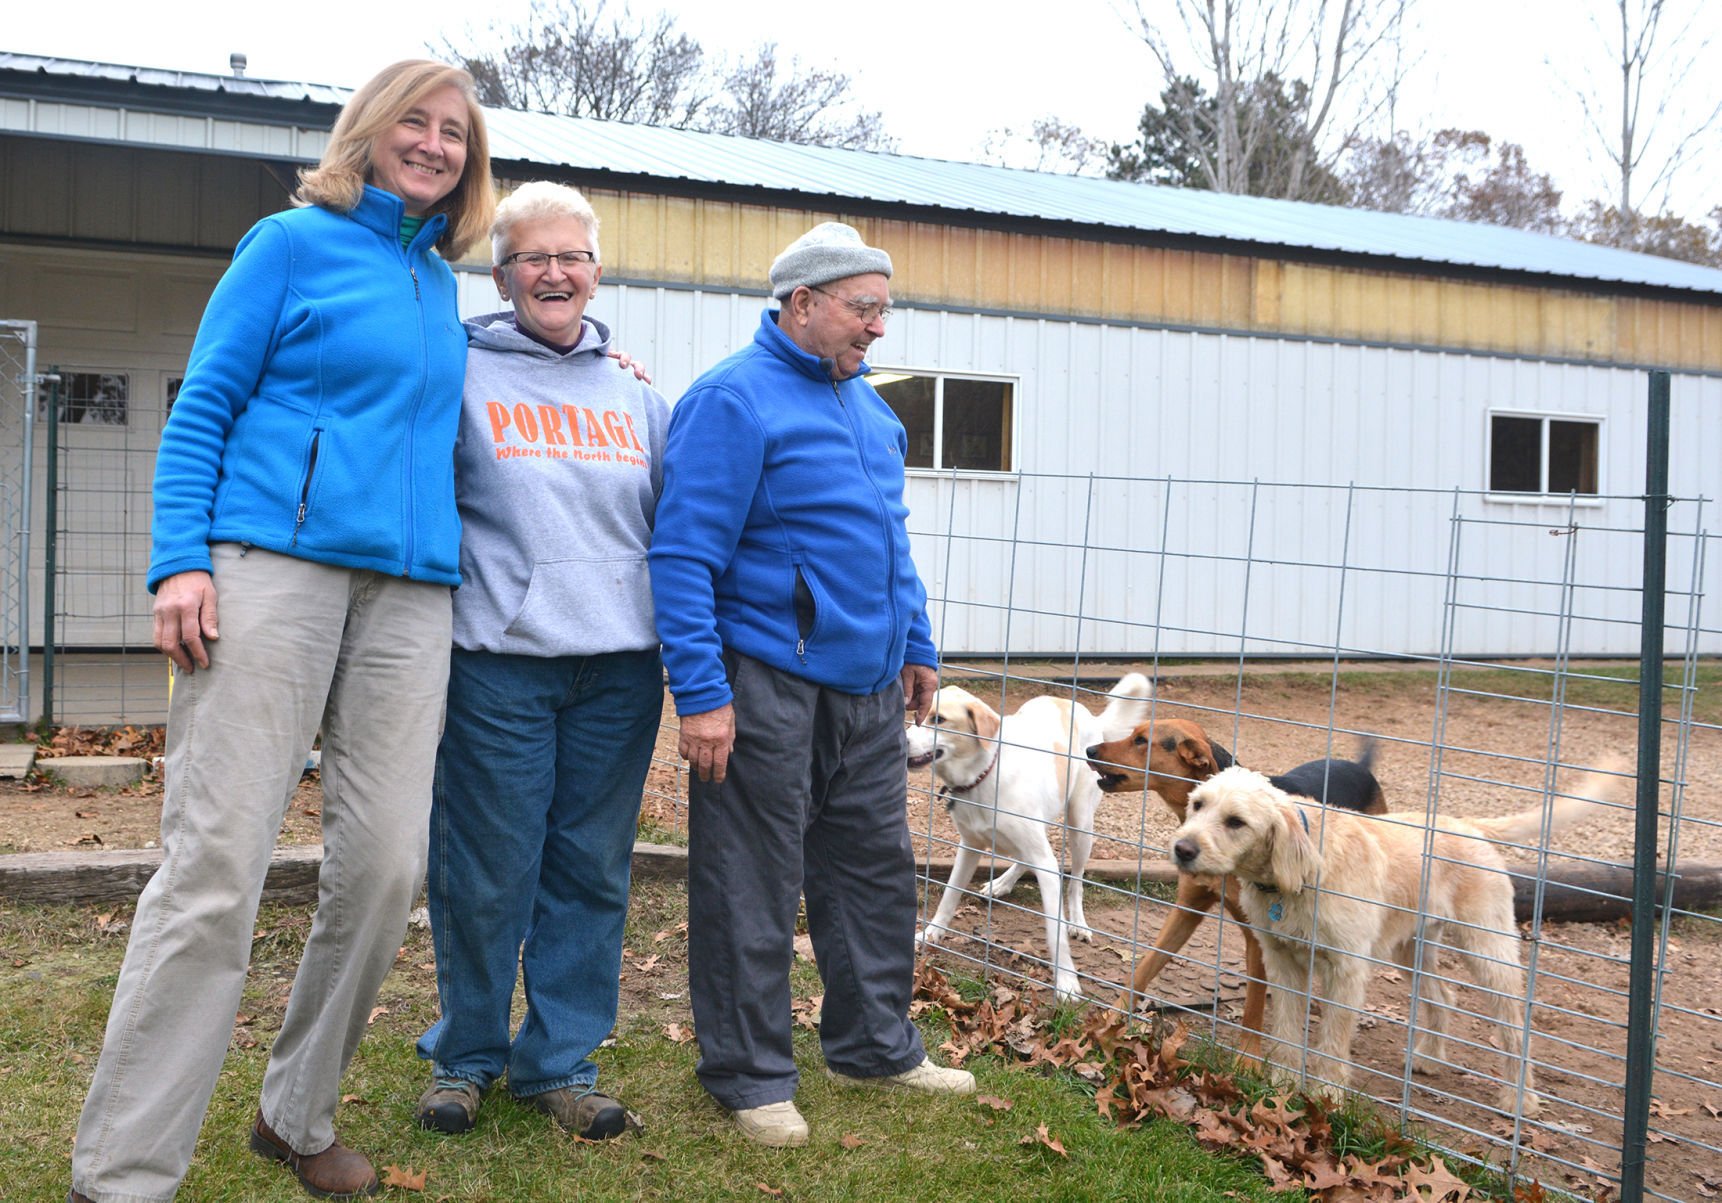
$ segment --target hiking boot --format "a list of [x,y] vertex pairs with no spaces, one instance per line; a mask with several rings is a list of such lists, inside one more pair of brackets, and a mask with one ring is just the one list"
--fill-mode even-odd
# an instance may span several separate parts
[[616,1099],[588,1088],[566,1087],[520,1097],[519,1101],[551,1116],[559,1126],[573,1135],[589,1140],[606,1140],[620,1136],[631,1127],[637,1130],[644,1126],[639,1116],[629,1111]]
[[464,1079],[445,1077],[435,1077],[431,1087],[420,1098],[416,1112],[416,1121],[423,1128],[448,1134],[464,1133],[474,1126],[481,1099],[481,1091],[477,1083]]
[[314,1155],[304,1155],[295,1151],[267,1125],[259,1111],[251,1133],[250,1144],[253,1151],[267,1159],[285,1163],[308,1193],[320,1198],[346,1199],[372,1195],[379,1191],[380,1185],[372,1166],[364,1155],[341,1144],[338,1138],[328,1147]]
[[735,1122],[746,1136],[757,1143],[770,1147],[798,1147],[807,1144],[810,1133],[807,1123],[792,1101],[783,1101],[758,1107],[732,1111]]
[[927,1058],[915,1067],[897,1074],[869,1077],[855,1077],[829,1070],[832,1077],[846,1085],[890,1089],[902,1089],[934,1094],[973,1094],[976,1088],[975,1079],[969,1071],[939,1066]]

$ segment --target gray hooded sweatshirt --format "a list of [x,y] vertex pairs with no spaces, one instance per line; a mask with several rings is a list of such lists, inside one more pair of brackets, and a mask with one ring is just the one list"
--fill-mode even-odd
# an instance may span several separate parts
[[607,356],[611,331],[588,316],[575,349],[564,355],[520,333],[508,311],[467,320],[469,351],[461,424],[456,446],[456,494],[461,521],[460,570],[463,583],[454,596],[453,643],[462,649],[536,656],[589,655],[657,647],[646,555],[662,478],[662,453],[670,409],[662,396]]

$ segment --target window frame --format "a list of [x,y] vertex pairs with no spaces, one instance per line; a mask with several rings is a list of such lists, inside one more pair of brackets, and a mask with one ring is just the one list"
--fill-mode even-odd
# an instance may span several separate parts
[[[869,382],[872,376],[892,374],[933,380],[934,386],[933,409],[933,467],[910,466],[905,462],[905,474],[920,477],[995,479],[1014,476],[1021,472],[1019,450],[1020,446],[1022,375],[979,371],[938,369],[894,364],[870,363]],[[938,467],[943,460],[946,434],[944,417],[945,385],[946,380],[972,381],[1006,384],[1009,388],[1009,432],[1005,449],[1011,468],[994,469]]]
[[[1601,507],[1608,491],[1605,478],[1604,429],[1608,415],[1567,411],[1491,407],[1486,412],[1482,466],[1485,501],[1504,504],[1573,505],[1584,507]],[[1495,489],[1492,477],[1496,418],[1510,418],[1536,420],[1541,424],[1538,467],[1539,491],[1521,492]],[[1596,493],[1548,492],[1551,422],[1564,422],[1595,427],[1596,431]]]

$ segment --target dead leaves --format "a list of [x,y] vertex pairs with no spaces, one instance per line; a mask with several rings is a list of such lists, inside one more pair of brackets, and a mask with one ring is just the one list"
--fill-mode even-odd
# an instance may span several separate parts
[[390,1164],[385,1167],[381,1178],[382,1184],[386,1187],[418,1192],[422,1192],[425,1188],[427,1177],[427,1171],[418,1171]]
[[133,756],[148,760],[163,753],[165,745],[165,728],[127,725],[115,728],[85,728],[76,726],[58,727],[46,739],[38,737],[37,758],[41,761],[70,756]]
[[664,1025],[663,1033],[671,1042],[679,1045],[691,1042],[695,1035],[692,1025],[686,1025],[676,1022],[671,1022]]
[[1058,1139],[1050,1135],[1048,1128],[1045,1124],[1039,1124],[1034,1134],[1022,1137],[1019,1143],[1025,1145],[1031,1145],[1038,1144],[1047,1148],[1063,1157],[1068,1157],[1067,1151]]
[[[1323,1103],[1299,1095],[1279,1094],[1249,1099],[1229,1072],[1201,1068],[1187,1059],[1188,1030],[1158,1021],[1144,1030],[1111,1011],[1091,1010],[1078,1029],[1047,1036],[1028,1002],[1003,986],[976,1000],[965,999],[938,971],[925,963],[918,970],[917,999],[925,1006],[943,1009],[953,1031],[941,1050],[953,1065],[982,1052],[1025,1063],[1076,1072],[1096,1083],[1095,1105],[1102,1118],[1130,1127],[1160,1116],[1188,1126],[1203,1145],[1254,1155],[1275,1189],[1300,1189],[1327,1203],[1373,1203],[1412,1197],[1422,1203],[1469,1203],[1473,1190],[1439,1158],[1422,1153],[1411,1142],[1389,1134],[1384,1155],[1375,1160],[1335,1152],[1333,1127]],[[1019,1142],[1068,1156],[1062,1142],[1042,1125]],[[976,1096],[977,1103],[1004,1112],[1012,1105],[992,1096]]]

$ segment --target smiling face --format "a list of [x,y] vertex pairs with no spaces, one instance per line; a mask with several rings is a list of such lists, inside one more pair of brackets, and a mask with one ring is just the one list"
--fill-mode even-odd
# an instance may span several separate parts
[[[885,335],[885,321],[880,311],[890,308],[889,279],[881,273],[866,273],[831,281],[814,289],[804,286],[796,289],[785,303],[780,326],[796,345],[810,354],[833,361],[837,380],[855,376],[871,344]],[[872,314],[864,316],[862,311],[871,308]]]
[[512,302],[521,327],[551,343],[569,347],[578,342],[584,310],[602,277],[602,266],[596,262],[564,267],[555,256],[567,251],[595,251],[595,239],[582,221],[570,215],[521,221],[509,234],[509,242],[501,257],[537,251],[552,256],[541,271],[521,262],[506,263],[491,270],[502,298]]
[[450,85],[427,94],[378,135],[371,146],[368,183],[402,198],[408,216],[421,217],[456,188],[465,166],[469,133],[467,102],[458,88]]

